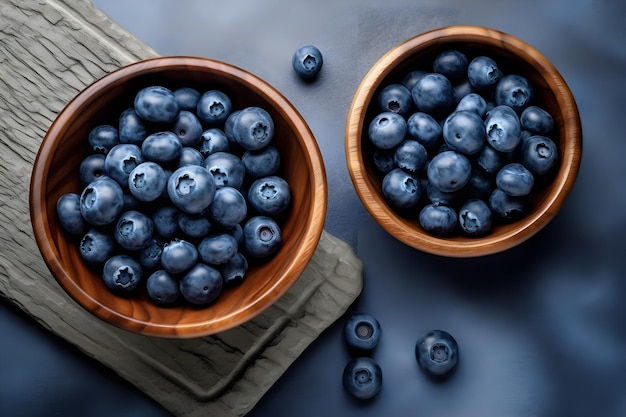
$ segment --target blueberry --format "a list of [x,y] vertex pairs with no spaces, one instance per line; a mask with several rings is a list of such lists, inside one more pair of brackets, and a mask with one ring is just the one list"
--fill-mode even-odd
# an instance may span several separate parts
[[540,135],[532,135],[523,144],[521,150],[521,161],[524,166],[535,175],[541,176],[546,174],[558,165],[559,156],[558,149],[554,141],[547,137]]
[[232,103],[230,97],[225,93],[219,90],[210,90],[203,93],[199,99],[197,104],[196,113],[200,120],[210,125],[214,125],[223,124],[231,112],[232,110]]
[[427,74],[427,72],[422,70],[413,70],[406,73],[406,74],[402,79],[401,83],[410,91],[417,82],[423,75]]
[[155,208],[151,215],[155,233],[166,239],[171,239],[178,235],[180,231],[179,222],[178,222],[180,211],[175,207],[171,205],[162,205]]
[[292,57],[292,66],[295,72],[303,79],[311,79],[317,76],[323,65],[323,57],[321,51],[316,47],[312,45],[305,45],[296,50]]
[[415,112],[407,119],[407,131],[411,138],[415,139],[427,148],[430,148],[439,142],[442,137],[442,127],[433,117],[426,113],[422,112]]
[[394,162],[396,166],[411,173],[416,173],[424,168],[427,162],[428,156],[426,148],[420,143],[417,141],[408,139],[404,141],[395,149],[394,156]]
[[436,118],[442,117],[448,112],[455,102],[455,95],[451,82],[444,76],[437,73],[429,73],[419,78],[419,79],[413,87],[411,91],[412,97],[418,111],[427,113]]
[[200,263],[198,263],[189,270],[181,279],[179,285],[181,295],[190,303],[194,305],[203,306],[211,304],[218,298],[222,291],[223,285],[223,278],[218,270],[210,266]]
[[437,235],[449,235],[455,230],[457,223],[457,213],[452,207],[442,204],[432,203],[424,206],[421,210],[419,216],[419,222],[422,228],[428,232]]
[[95,180],[83,189],[80,199],[80,208],[83,218],[92,225],[101,226],[109,224],[115,221],[122,212],[124,203],[123,190],[117,182],[108,177],[102,177]]
[[232,187],[227,186],[219,188],[215,191],[213,201],[208,207],[206,211],[212,221],[224,227],[231,227],[243,221],[247,216],[247,206],[245,198],[240,191]]
[[142,267],[144,271],[153,271],[161,268],[161,257],[163,250],[164,244],[162,240],[158,238],[153,236],[148,241],[139,251],[137,254],[137,259]]
[[475,93],[468,93],[470,94],[463,95],[457,105],[456,110],[459,111],[463,110],[470,111],[475,113],[482,118],[486,115],[487,111],[487,103],[483,97],[479,94]]
[[497,187],[492,193],[489,199],[489,206],[491,209],[493,214],[503,219],[512,220],[516,220],[525,216],[529,210],[530,206],[530,199],[526,196],[517,197],[509,195]]
[[360,357],[352,359],[348,362],[344,369],[342,379],[342,383],[345,390],[354,397],[360,400],[367,400],[376,396],[380,391],[382,387],[382,383],[383,379],[382,370],[378,363],[371,358],[367,357]]
[[509,159],[508,154],[497,150],[489,144],[488,144],[479,151],[476,157],[476,161],[479,166],[487,173],[495,175],[507,162]]
[[455,99],[455,105],[458,106],[463,97],[471,94],[475,94],[476,90],[472,86],[468,79],[466,79],[454,85],[453,88]]
[[225,186],[229,186],[238,189],[242,187],[245,177],[246,172],[244,163],[237,155],[227,152],[216,152],[207,156],[204,162],[204,166],[212,175],[214,179],[216,188],[220,188]]
[[440,53],[434,58],[433,65],[433,70],[447,77],[452,82],[459,81],[465,78],[467,74],[468,62],[467,56],[463,53],[457,50],[447,50]]
[[453,150],[449,150],[440,153],[435,156],[428,165],[427,174],[429,180],[432,185],[444,192],[454,192],[463,188],[469,181],[471,177],[471,164],[467,157]]
[[149,86],[140,90],[135,97],[134,102],[134,107],[137,114],[141,118],[150,122],[173,123],[177,116],[180,110],[180,106],[174,94],[167,88],[160,86]]
[[416,206],[422,194],[421,183],[417,177],[399,168],[395,168],[384,176],[382,184],[382,191],[386,202],[395,209],[407,209]]
[[272,118],[268,112],[262,108],[258,107],[248,107],[241,110],[234,122],[233,128],[233,136],[236,143],[246,150],[257,150],[269,145],[273,138],[274,134],[274,123]]
[[373,164],[376,171],[384,176],[392,170],[397,168],[395,161],[395,150],[380,149],[375,148],[371,155]]
[[269,145],[259,150],[251,150],[245,151],[241,158],[245,168],[246,174],[253,178],[257,178],[269,176],[275,174],[280,166],[281,161],[280,152],[277,148],[271,145]]
[[490,233],[493,225],[492,213],[488,205],[482,200],[473,198],[466,201],[459,210],[458,215],[458,223],[461,229],[467,234],[475,237],[484,236]]
[[101,230],[97,228],[91,228],[81,238],[78,248],[82,259],[91,264],[104,264],[113,254],[115,246],[115,241],[112,234]]
[[497,150],[503,152],[511,152],[518,146],[521,140],[521,126],[519,118],[514,110],[510,106],[504,105],[498,105],[490,110],[487,114],[484,123],[487,136],[487,140],[490,145]]
[[282,235],[280,227],[274,219],[266,216],[254,216],[247,221],[243,227],[243,245],[247,253],[254,258],[266,258],[274,254],[280,247],[282,243]]
[[182,87],[172,91],[177,100],[179,104],[180,110],[192,111],[196,112],[197,108],[197,104],[201,96],[199,91],[194,88],[190,87]]
[[82,185],[85,186],[105,174],[105,156],[101,154],[91,154],[84,158],[81,162],[79,166],[79,178]]
[[480,91],[483,90],[488,90],[495,86],[502,77],[503,75],[496,62],[492,59],[486,56],[477,56],[469,62],[467,73],[468,79],[473,88]]
[[221,274],[225,285],[232,286],[239,285],[245,278],[249,265],[247,260],[241,252],[238,252],[226,262],[217,266],[217,268]]
[[87,224],[81,213],[80,195],[75,193],[65,193],[57,201],[56,208],[57,216],[62,229],[68,233],[74,235],[79,235],[83,233]]
[[124,254],[118,254],[109,258],[104,265],[102,275],[103,281],[107,288],[113,292],[122,295],[127,295],[134,291],[141,281],[143,275],[143,271],[140,264],[131,256]]
[[199,243],[197,248],[200,260],[206,264],[215,265],[223,264],[229,261],[238,251],[238,242],[232,235],[225,233],[218,233],[205,238]]
[[199,146],[199,150],[206,159],[207,156],[216,152],[229,152],[230,148],[229,141],[224,131],[220,128],[214,127],[206,130],[201,134],[201,138]]
[[195,113],[185,110],[181,110],[175,120],[172,130],[179,139],[183,147],[196,147],[200,142],[203,129],[200,121]]
[[113,147],[108,153],[105,159],[105,172],[107,176],[118,182],[119,185],[125,188],[128,186],[128,178],[131,171],[138,165],[145,161],[141,150],[137,145],[131,144],[120,144]]
[[180,210],[187,213],[200,213],[208,207],[212,202],[215,194],[216,184],[214,177],[206,168],[195,165],[186,165],[179,168],[170,175],[167,182],[167,193],[172,203]]
[[158,304],[165,305],[171,304],[178,300],[180,295],[179,282],[170,274],[164,270],[156,270],[147,278],[146,283],[147,294],[151,300]]
[[164,245],[162,254],[161,255],[161,262],[163,269],[170,273],[175,274],[188,270],[196,264],[198,259],[198,252],[195,246],[191,243],[182,239],[175,239]]
[[166,184],[166,175],[162,167],[157,163],[148,161],[137,165],[130,173],[128,179],[128,190],[137,200],[145,202],[153,201],[160,197],[165,192]]
[[88,142],[94,152],[103,154],[107,154],[112,148],[120,143],[118,130],[114,127],[110,125],[100,125],[93,128],[88,135]]
[[224,133],[230,144],[239,146],[235,140],[234,131],[234,127],[237,120],[242,110],[233,110],[227,118],[225,122],[223,127]]
[[190,214],[181,212],[178,217],[178,224],[180,231],[189,236],[195,238],[200,238],[209,234],[213,229],[213,225],[209,219],[203,214]]
[[534,186],[534,178],[531,172],[521,164],[516,162],[505,165],[496,175],[496,186],[506,193],[511,196],[524,196],[530,194]]
[[377,94],[377,101],[381,112],[391,112],[399,114],[403,116],[407,116],[413,107],[411,92],[403,84],[388,84]]
[[203,166],[205,158],[200,151],[195,148],[191,147],[182,147],[181,155],[178,161],[177,168],[179,168],[185,165],[194,165]]
[[366,355],[371,353],[377,346],[381,336],[381,326],[375,317],[368,313],[356,313],[349,317],[344,326],[343,332],[344,340],[351,354],[356,355]]
[[486,136],[482,118],[477,114],[471,111],[460,110],[452,112],[445,120],[443,126],[443,136],[446,143],[450,148],[459,152],[465,155],[473,155],[480,151],[485,144]]
[[421,369],[430,376],[442,376],[450,373],[456,366],[458,362],[458,345],[455,339],[447,332],[440,330],[432,330],[422,335],[417,339],[415,347],[415,353],[417,361]]
[[154,229],[152,220],[148,216],[141,212],[132,210],[124,213],[119,218],[114,233],[115,240],[124,248],[132,251],[139,250],[147,244],[151,237]]
[[183,146],[179,138],[173,132],[167,131],[162,131],[151,134],[147,137],[146,137],[141,146],[141,151],[146,160],[154,161],[161,164],[173,161],[177,161],[181,155]]
[[519,114],[527,107],[529,106],[532,101],[534,93],[533,88],[528,79],[523,76],[516,74],[509,74],[502,77],[496,85],[494,96],[496,105],[506,105],[510,107]]
[[495,188],[495,181],[493,180],[493,176],[487,173],[478,167],[474,166],[472,169],[472,175],[468,183],[465,188],[465,192],[466,196],[487,200]]
[[369,123],[368,135],[369,139],[374,146],[380,149],[391,149],[400,144],[405,137],[407,130],[407,123],[405,119],[397,113],[389,112],[382,112],[374,117],[374,119]]
[[248,190],[248,201],[250,205],[257,213],[268,216],[276,216],[282,213],[288,207],[291,200],[291,192],[287,181],[278,176],[268,176],[254,181],[250,186]]
[[549,134],[554,128],[554,120],[550,114],[542,108],[534,105],[531,105],[524,109],[520,117],[520,121],[522,128],[534,134],[541,135]]
[[446,192],[442,191],[435,186],[426,179],[426,195],[428,199],[431,203],[439,205],[443,205],[456,206],[461,198],[463,197],[463,192]]
[[140,146],[147,135],[147,130],[144,122],[136,112],[134,108],[128,108],[122,112],[119,118],[119,139],[120,143],[128,143]]

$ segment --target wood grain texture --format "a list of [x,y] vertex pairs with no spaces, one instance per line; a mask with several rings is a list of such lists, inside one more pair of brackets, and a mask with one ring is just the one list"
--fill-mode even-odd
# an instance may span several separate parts
[[2,0],[0,4],[0,70],[0,263],[0,294],[4,300],[19,307],[48,330],[76,345],[81,351],[108,366],[178,416],[243,416],[320,333],[341,316],[358,295],[362,289],[361,263],[344,242],[324,231],[311,261],[298,281],[279,301],[250,322],[214,336],[180,340],[151,337],[129,332],[110,325],[86,312],[65,293],[50,274],[37,248],[30,223],[28,204],[29,180],[35,156],[43,137],[58,113],[83,88],[106,73],[119,67],[157,54],[113,23],[87,0],[62,1]]
[[[470,257],[487,255],[503,251],[527,240],[548,224],[561,207],[574,184],[580,166],[582,151],[582,130],[576,102],[569,88],[558,71],[542,54],[518,38],[496,30],[473,26],[451,26],[430,31],[411,38],[388,51],[367,73],[356,91],[348,114],[345,139],[346,158],[350,174],[358,195],[370,214],[394,237],[412,247],[438,255],[453,257]],[[489,235],[478,238],[456,234],[452,236],[440,237],[427,233],[422,229],[416,216],[402,216],[387,205],[382,193],[382,179],[377,173],[370,158],[372,147],[367,138],[367,127],[379,110],[373,99],[385,85],[401,82],[403,76],[412,70],[432,71],[432,62],[436,55],[445,49],[457,49],[463,52],[471,59],[476,56],[485,55],[494,59],[505,74],[520,74],[528,78],[534,89],[536,103],[548,111],[555,119],[555,131],[549,136],[555,141],[560,153],[560,166],[552,176],[536,181],[531,211],[523,218],[514,222],[502,222],[494,224],[493,230]]]

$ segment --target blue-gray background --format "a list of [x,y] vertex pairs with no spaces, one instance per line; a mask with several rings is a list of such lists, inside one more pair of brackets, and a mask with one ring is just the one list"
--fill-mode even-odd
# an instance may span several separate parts
[[[318,140],[326,165],[329,189],[327,231],[348,242],[364,262],[364,291],[353,308],[375,314],[383,328],[383,338],[375,356],[384,371],[384,388],[374,401],[364,405],[351,400],[341,388],[340,374],[348,358],[340,338],[341,319],[313,343],[252,411],[250,416],[356,416],[445,415],[449,417],[626,416],[626,309],[625,254],[621,244],[626,227],[625,159],[626,151],[626,30],[623,24],[626,2],[619,0],[428,0],[291,0],[221,0],[95,0],[108,15],[162,55],[198,55],[225,61],[253,72],[279,89],[300,110]],[[565,78],[577,100],[583,125],[584,151],[579,178],[563,210],[550,225],[527,243],[503,254],[472,260],[446,259],[417,252],[390,238],[369,216],[356,196],[346,168],[343,137],[348,107],[357,86],[369,67],[393,46],[426,30],[456,24],[482,25],[508,32],[531,44],[553,62]],[[51,335],[10,306],[0,302],[0,416],[170,416],[160,406],[101,365]],[[419,333],[430,328],[445,328],[458,339],[462,352],[457,374],[444,384],[432,384],[417,370],[412,348]],[[322,50],[325,61],[321,76],[312,84],[301,82],[291,70],[290,59],[296,47],[312,43]]]

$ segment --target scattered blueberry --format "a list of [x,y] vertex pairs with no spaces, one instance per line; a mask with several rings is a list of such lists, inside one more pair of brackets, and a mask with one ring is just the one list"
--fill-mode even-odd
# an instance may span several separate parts
[[365,355],[369,354],[376,348],[381,336],[381,328],[377,319],[369,313],[357,313],[350,316],[346,322],[343,330],[344,340],[349,350],[352,354]]
[[321,51],[316,47],[312,45],[305,45],[296,50],[292,58],[292,66],[295,72],[303,79],[311,79],[317,76],[323,65],[323,57]]
[[434,376],[441,376],[449,373],[456,367],[458,360],[458,346],[456,340],[447,332],[440,330],[432,330],[422,335],[417,339],[415,347],[415,353],[417,361],[422,370],[429,375]]
[[352,396],[360,400],[367,400],[376,396],[381,391],[383,379],[382,370],[378,363],[371,358],[367,357],[359,357],[351,360],[346,364],[343,372],[342,381],[344,389]]

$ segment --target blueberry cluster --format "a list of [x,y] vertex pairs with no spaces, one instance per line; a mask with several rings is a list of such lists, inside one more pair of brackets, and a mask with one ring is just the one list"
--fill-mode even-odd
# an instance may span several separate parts
[[100,271],[106,287],[117,294],[126,296],[135,293],[142,282],[150,299],[161,306],[183,301],[200,306],[212,304],[226,287],[241,284],[248,270],[248,260],[263,262],[276,253],[282,242],[280,220],[287,212],[292,198],[288,182],[280,176],[281,154],[273,144],[274,122],[267,111],[259,107],[234,108],[230,96],[219,90],[199,91],[190,87],[181,87],[173,91],[163,86],[148,86],[137,92],[132,105],[122,112],[115,124],[97,125],[88,134],[89,155],[81,162],[78,173],[83,188],[81,192],[62,195],[57,202],[57,217],[63,230],[77,239],[80,254],[87,263]]
[[526,77],[515,73],[505,74],[493,59],[484,55],[472,56],[456,49],[448,49],[436,55],[427,70],[415,69],[403,74],[401,80],[383,85],[375,94],[375,113],[366,126],[371,160],[382,181],[382,193],[388,205],[404,216],[418,219],[422,228],[431,234],[447,236],[461,231],[465,235],[476,237],[489,235],[495,222],[514,221],[526,215],[531,208],[533,192],[539,182],[547,183],[558,164],[559,154],[556,144],[550,137],[554,130],[555,123],[552,117],[536,100],[534,88]]

